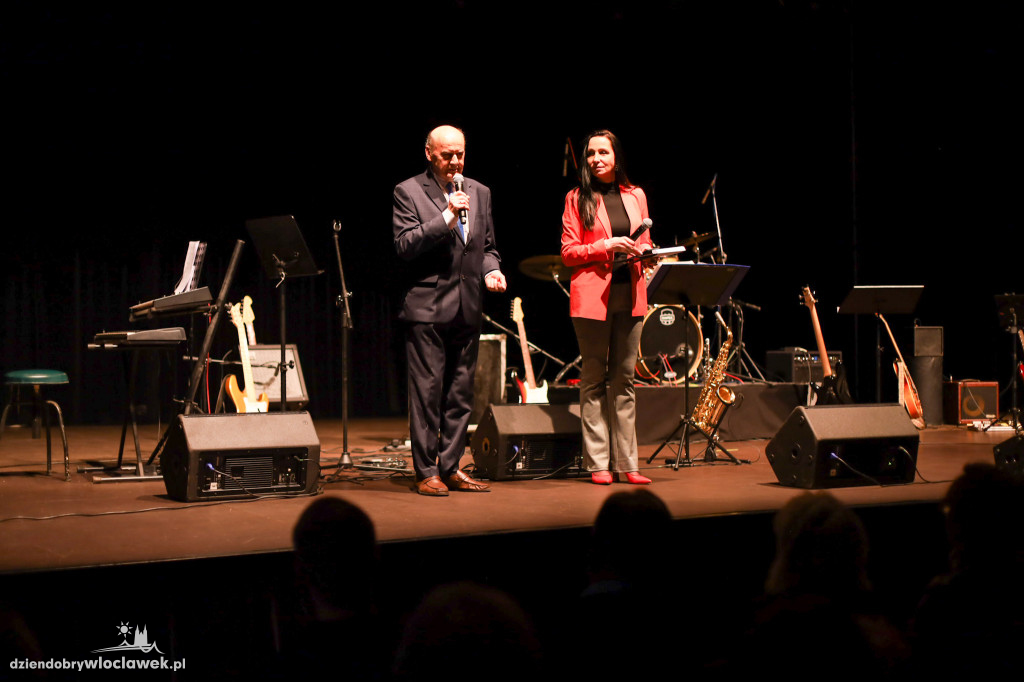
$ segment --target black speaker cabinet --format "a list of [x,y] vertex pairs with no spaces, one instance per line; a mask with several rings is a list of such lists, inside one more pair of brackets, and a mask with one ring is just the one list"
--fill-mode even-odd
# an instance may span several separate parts
[[994,452],[995,464],[997,468],[1015,475],[1019,475],[1024,474],[1024,436],[1020,435],[1016,435],[1001,443],[994,447]]
[[519,404],[499,405],[491,404],[470,440],[477,475],[494,480],[506,480],[535,478],[540,476],[565,477],[585,475],[582,459],[582,441],[579,405]]
[[879,484],[908,483],[914,480],[919,442],[919,432],[910,420],[905,408],[897,404],[796,407],[766,447],[766,455],[779,482],[784,485],[803,488],[824,488]]
[[168,495],[175,500],[189,502],[208,500],[239,499],[268,494],[299,494],[312,492],[318,482],[320,445],[309,414],[305,412],[263,413],[179,415],[172,424],[160,460],[161,471]]

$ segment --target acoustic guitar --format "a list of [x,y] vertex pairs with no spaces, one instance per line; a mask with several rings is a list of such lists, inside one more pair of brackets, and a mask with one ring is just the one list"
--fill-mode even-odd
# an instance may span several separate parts
[[812,325],[823,370],[823,379],[821,384],[814,387],[816,396],[815,405],[849,404],[853,402],[845,376],[845,370],[840,362],[833,367],[830,361],[815,306],[816,302],[810,288],[805,286],[802,290],[802,303],[809,309]]
[[892,342],[898,358],[894,363],[894,370],[897,374],[899,385],[899,403],[905,406],[913,424],[919,429],[923,429],[926,425],[923,415],[923,410],[919,395],[893,334],[887,322],[881,313],[875,313],[883,323]]
[[513,300],[512,313],[512,319],[517,323],[518,333],[526,378],[525,383],[516,377],[523,403],[548,403],[546,379],[539,387],[536,382],[528,345],[521,302],[521,298],[517,297]]
[[254,314],[251,307],[252,301],[249,296],[245,296],[242,303],[232,305],[229,310],[230,317],[237,330],[239,349],[243,371],[244,387],[239,387],[237,378],[233,373],[225,379],[225,389],[235,406],[237,412],[242,413],[267,412],[269,407],[269,399],[265,391],[255,398],[255,386],[252,373],[248,342],[248,331],[252,329]]

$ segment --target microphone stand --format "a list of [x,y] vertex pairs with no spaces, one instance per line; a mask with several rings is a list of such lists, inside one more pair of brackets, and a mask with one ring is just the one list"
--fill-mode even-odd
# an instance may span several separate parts
[[341,314],[342,391],[342,407],[343,441],[342,452],[337,466],[341,469],[348,470],[353,469],[353,463],[348,448],[348,415],[349,347],[349,330],[353,327],[349,303],[350,293],[346,287],[339,242],[339,236],[341,228],[340,221],[336,220],[333,223],[333,238],[339,273],[341,292],[336,301]]

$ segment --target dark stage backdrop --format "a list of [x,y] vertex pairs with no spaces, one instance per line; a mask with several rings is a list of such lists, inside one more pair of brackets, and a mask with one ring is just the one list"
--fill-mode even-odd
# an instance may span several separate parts
[[[422,138],[437,123],[462,125],[469,140],[467,174],[493,187],[498,241],[511,289],[486,301],[487,314],[508,327],[511,297],[522,296],[530,340],[567,362],[577,354],[565,296],[554,283],[530,279],[517,270],[524,258],[558,253],[563,196],[574,185],[572,165],[564,175],[566,139],[578,158],[583,135],[604,126],[621,136],[631,177],[648,191],[657,244],[715,230],[714,213],[701,199],[716,173],[718,211],[728,260],[751,268],[735,297],[761,308],[747,311],[744,339],[754,361],[783,346],[815,347],[809,317],[797,300],[803,284],[815,289],[827,343],[848,360],[858,398],[874,399],[874,320],[835,315],[835,308],[854,284],[923,284],[926,290],[915,315],[890,319],[905,356],[912,354],[912,324],[945,327],[946,375],[1009,382],[1013,337],[998,326],[994,295],[1024,289],[1019,271],[1020,216],[1015,199],[1022,147],[1018,90],[1022,51],[1000,2],[980,2],[950,10],[929,3],[793,2],[690,3],[641,0],[530,4],[432,0],[331,10],[152,7],[7,10],[1,40],[6,105],[3,269],[2,369],[53,367],[69,371],[73,383],[60,398],[76,424],[120,420],[124,398],[119,357],[84,350],[95,332],[128,328],[129,305],[171,293],[190,239],[210,242],[204,282],[216,293],[235,240],[247,240],[230,300],[253,296],[259,342],[277,343],[278,303],[243,227],[247,218],[294,214],[324,274],[290,284],[287,293],[288,341],[298,345],[314,416],[338,416],[341,408],[341,352],[332,220],[341,221],[341,250],[352,307],[352,415],[403,414],[406,398],[390,220],[392,187],[423,168]],[[183,387],[182,366],[153,357],[143,371],[149,409]],[[212,354],[230,359],[236,336],[225,324]],[[538,356],[535,369],[546,379],[558,370]],[[884,397],[895,398],[895,381],[884,372]],[[209,390],[215,398],[220,370],[213,370]],[[520,362],[515,344],[509,344],[510,365]]]

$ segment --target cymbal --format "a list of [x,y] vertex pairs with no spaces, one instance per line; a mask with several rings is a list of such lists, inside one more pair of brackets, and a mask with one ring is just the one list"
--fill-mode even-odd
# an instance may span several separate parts
[[676,245],[689,247],[703,242],[713,238],[715,235],[712,233],[706,233],[701,235],[694,235],[677,243]]
[[572,269],[564,265],[560,256],[556,255],[540,255],[525,259],[519,263],[519,271],[532,278],[546,281],[556,279],[561,280],[571,278]]

